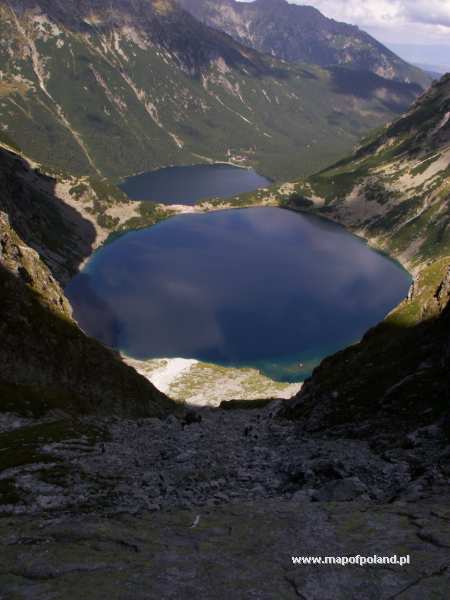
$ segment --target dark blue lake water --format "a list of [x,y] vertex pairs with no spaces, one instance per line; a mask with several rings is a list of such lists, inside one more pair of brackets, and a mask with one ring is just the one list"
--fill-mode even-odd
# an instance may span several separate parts
[[157,170],[128,178],[119,186],[132,200],[148,200],[165,204],[180,204],[191,205],[202,199],[216,197],[227,198],[240,193],[248,192],[270,185],[270,181],[251,169],[245,169],[223,164],[214,165],[199,165],[183,167],[171,167]]
[[92,256],[83,272],[74,278],[67,289],[77,319],[83,329],[95,337],[135,358],[166,357],[195,358],[227,365],[255,366],[273,378],[288,381],[302,380],[324,356],[358,340],[367,329],[378,322],[406,295],[410,280],[408,274],[396,263],[370,249],[360,240],[333,224],[311,217],[276,208],[252,208],[197,215],[181,215],[144,230],[127,234],[99,250]]

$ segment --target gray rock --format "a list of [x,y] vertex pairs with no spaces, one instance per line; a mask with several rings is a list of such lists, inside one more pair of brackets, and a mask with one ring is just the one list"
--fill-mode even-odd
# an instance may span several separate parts
[[315,500],[323,502],[328,502],[332,501],[337,502],[346,502],[354,500],[367,492],[367,487],[356,477],[352,477],[344,479],[329,482],[316,491],[313,496]]

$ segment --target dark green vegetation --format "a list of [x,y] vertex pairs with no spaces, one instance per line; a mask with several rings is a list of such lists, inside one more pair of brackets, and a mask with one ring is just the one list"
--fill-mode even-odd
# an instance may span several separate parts
[[239,42],[265,53],[273,55],[290,62],[297,62],[326,67],[338,65],[343,65],[355,70],[371,72],[389,79],[417,83],[423,87],[427,87],[431,80],[429,76],[419,69],[407,63],[358,27],[328,19],[312,6],[301,6],[282,0],[255,0],[251,2],[239,2],[235,0],[178,0],[178,3],[204,23],[227,33]]
[[350,150],[355,142],[372,127],[380,125],[409,106],[421,89],[418,84],[389,80],[379,76],[350,70],[345,66],[331,70],[286,63],[244,47],[227,36],[201,24],[170,0],[138,0],[134,2],[66,2],[63,10],[59,4],[42,0],[19,0],[13,4],[0,0],[0,66],[3,76],[0,86],[0,121],[7,135],[13,138],[27,155],[58,171],[118,178],[170,164],[186,164],[233,159],[273,178],[283,179],[313,172]]
[[[75,202],[75,210],[83,208],[90,221],[105,239],[130,230],[148,227],[160,221],[169,217],[174,213],[169,209],[162,209],[158,204],[149,201],[141,202],[131,201],[126,194],[109,179],[96,176],[89,176],[80,178],[72,178],[67,181],[75,181],[75,185],[69,188],[69,194]],[[95,246],[99,245],[100,240],[96,239]]]
[[162,210],[159,205],[149,202],[143,202],[139,204],[139,214],[136,216],[129,219],[119,230],[119,232],[125,232],[130,230],[141,229],[157,223],[170,217],[175,212],[168,210]]

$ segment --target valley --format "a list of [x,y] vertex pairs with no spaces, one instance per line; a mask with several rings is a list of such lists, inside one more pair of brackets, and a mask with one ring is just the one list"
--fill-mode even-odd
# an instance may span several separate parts
[[227,161],[232,157],[239,157],[243,164],[272,179],[282,180],[317,171],[351,150],[359,138],[373,127],[381,125],[407,108],[424,87],[414,80],[397,81],[363,71],[354,72],[338,65],[329,69],[319,66],[288,63],[241,45],[228,36],[201,24],[171,0],[111,1],[104,10],[96,3],[70,1],[65,11],[58,3],[18,0],[12,4],[3,0],[0,4],[0,71],[0,118],[2,129],[28,156],[45,164],[58,174],[106,176],[118,181],[126,177],[167,166]]
[[[447,600],[450,583],[450,205],[450,74],[434,82],[357,27],[330,19],[313,8],[269,0],[240,3],[230,0],[0,0],[0,585],[0,600],[382,600]],[[383,558],[408,556],[405,566]],[[357,565],[357,557],[371,557],[375,564]]]

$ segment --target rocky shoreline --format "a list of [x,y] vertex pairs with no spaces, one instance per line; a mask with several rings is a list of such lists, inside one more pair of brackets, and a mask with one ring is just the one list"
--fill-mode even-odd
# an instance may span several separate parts
[[198,407],[217,407],[223,402],[235,400],[258,400],[262,398],[277,399],[289,399],[296,395],[302,388],[302,383],[285,383],[274,381],[253,368],[242,368],[224,367],[192,359],[172,358],[150,359],[146,361],[138,360],[123,356],[124,361],[141,375],[145,377],[159,390],[174,400],[182,402],[187,405]]

